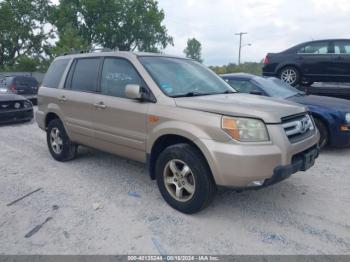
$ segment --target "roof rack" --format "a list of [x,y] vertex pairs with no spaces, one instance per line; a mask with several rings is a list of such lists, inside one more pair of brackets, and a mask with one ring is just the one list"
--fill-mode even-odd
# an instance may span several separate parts
[[89,50],[73,50],[70,52],[62,54],[65,55],[63,56],[74,54],[82,54],[86,53],[103,52],[108,52],[119,51],[119,49],[117,48],[113,49],[109,48],[93,48]]

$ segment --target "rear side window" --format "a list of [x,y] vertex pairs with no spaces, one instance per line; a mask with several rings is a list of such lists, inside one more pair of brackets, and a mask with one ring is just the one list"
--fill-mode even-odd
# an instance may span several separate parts
[[75,64],[75,67],[71,82],[71,89],[74,90],[84,91],[91,92],[96,92],[96,90],[98,75],[99,68],[100,58],[86,58],[82,59],[78,59]]
[[58,88],[58,86],[62,77],[63,74],[69,62],[69,59],[61,59],[53,62],[50,66],[43,80],[43,86],[51,88]]
[[328,52],[329,42],[313,42],[315,43],[311,43],[304,46],[300,49],[299,49],[298,53],[305,54],[327,54]]
[[22,85],[27,86],[34,87],[38,86],[38,83],[36,79],[32,77],[17,77],[16,76],[15,81],[17,85]]
[[101,78],[101,94],[125,98],[125,89],[128,84],[135,84],[143,86],[143,81],[134,68],[131,63],[124,59],[116,58],[106,58],[104,61]]

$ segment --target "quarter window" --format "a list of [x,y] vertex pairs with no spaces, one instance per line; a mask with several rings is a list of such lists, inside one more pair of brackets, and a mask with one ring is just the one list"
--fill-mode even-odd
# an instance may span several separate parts
[[94,92],[96,91],[96,87],[98,76],[98,70],[99,66],[100,58],[85,58],[83,59],[78,59],[75,65],[75,68],[74,73],[72,77],[71,88],[73,90],[77,90],[90,92]]
[[304,46],[300,49],[299,49],[298,53],[305,54],[326,54],[328,53],[328,49],[329,43],[327,42],[314,42],[316,43],[311,43]]
[[125,89],[128,84],[134,84],[138,85],[143,86],[143,82],[142,80],[132,65],[127,60],[119,58],[105,58],[104,61],[101,78],[101,94],[125,98]]
[[58,86],[62,77],[63,74],[69,62],[69,59],[61,59],[53,62],[50,66],[43,80],[43,86],[53,88],[58,88]]

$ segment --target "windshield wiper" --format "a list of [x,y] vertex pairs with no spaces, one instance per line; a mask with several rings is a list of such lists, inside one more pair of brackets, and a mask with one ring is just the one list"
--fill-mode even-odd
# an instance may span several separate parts
[[194,92],[190,92],[183,94],[172,96],[173,98],[186,97],[202,96],[213,95],[225,94],[238,93],[230,90],[225,90],[227,91],[216,93],[206,93]]
[[207,93],[193,92],[188,92],[188,93],[177,95],[172,96],[173,98],[184,97],[191,97],[198,96],[211,95],[211,93]]

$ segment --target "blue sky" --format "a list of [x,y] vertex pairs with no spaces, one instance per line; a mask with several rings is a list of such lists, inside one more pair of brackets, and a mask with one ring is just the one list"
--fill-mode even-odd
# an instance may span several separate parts
[[315,39],[334,38],[350,38],[350,0],[344,0],[217,0],[213,1],[207,0],[158,0],[160,7],[165,11],[166,17],[164,23],[167,27],[170,35],[174,37],[174,47],[168,47],[165,52],[171,54],[182,55],[188,38],[195,37],[202,43],[202,55],[206,65],[220,65],[238,61],[238,37],[233,34],[241,31],[249,33],[243,38],[244,45],[251,42],[252,46],[243,48],[242,55],[243,61],[261,61],[268,52],[278,52],[298,43]]

